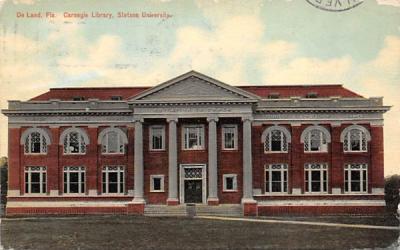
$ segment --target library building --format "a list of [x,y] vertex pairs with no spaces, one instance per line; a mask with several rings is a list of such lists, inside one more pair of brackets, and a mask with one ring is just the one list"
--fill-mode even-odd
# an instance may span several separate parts
[[11,100],[2,112],[8,119],[8,144],[9,170],[6,214],[10,216],[44,214],[107,214],[186,215],[191,208],[197,214],[264,216],[286,214],[374,214],[384,212],[384,165],[383,114],[391,108],[384,105],[382,97],[364,97],[340,85],[273,85],[233,86],[195,71],[191,71],[152,87],[54,88],[27,101]]

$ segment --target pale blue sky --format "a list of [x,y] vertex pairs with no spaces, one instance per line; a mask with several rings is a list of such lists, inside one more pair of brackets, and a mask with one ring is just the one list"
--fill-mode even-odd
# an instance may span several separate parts
[[[313,7],[304,0],[228,1],[219,0],[197,1],[99,1],[93,1],[0,0],[3,4],[0,11],[0,89],[2,94],[0,105],[5,108],[7,99],[27,99],[52,87],[81,86],[120,86],[154,85],[192,69],[219,79],[233,85],[266,84],[342,83],[347,87],[366,96],[385,96],[385,103],[396,106],[386,117],[385,139],[386,174],[400,172],[396,164],[400,161],[397,150],[400,146],[400,102],[398,97],[400,92],[400,5],[398,0],[367,0],[356,8],[341,12],[328,12]],[[116,19],[117,11],[142,12],[166,12],[174,16],[169,19]],[[65,12],[110,12],[114,14],[114,19],[66,19],[61,16]],[[36,12],[56,12],[57,19],[16,18],[16,12]],[[0,155],[6,155],[6,119],[0,117]]]

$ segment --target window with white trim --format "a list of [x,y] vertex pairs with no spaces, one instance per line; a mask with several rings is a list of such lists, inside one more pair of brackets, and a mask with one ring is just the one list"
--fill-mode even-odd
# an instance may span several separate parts
[[308,193],[326,193],[328,190],[328,165],[324,163],[308,163],[310,164],[305,164],[305,192]]
[[276,130],[272,130],[266,135],[264,145],[264,151],[267,152],[288,152],[288,143],[287,138],[285,134],[282,130],[274,129]]
[[106,194],[116,193],[117,194],[123,194],[124,192],[124,185],[125,181],[124,172],[124,167],[122,166],[104,166],[102,172],[102,192]]
[[45,135],[37,131],[33,131],[27,135],[25,139],[24,150],[25,154],[43,154],[47,153],[47,147],[48,143],[46,138]]
[[150,192],[164,192],[164,175],[151,175],[150,178]]
[[360,129],[351,129],[345,134],[343,142],[344,151],[347,152],[367,152],[367,137],[365,132]]
[[265,167],[265,192],[268,193],[287,193],[288,191],[288,165],[286,164],[270,164]]
[[316,129],[312,129],[305,135],[304,142],[304,151],[307,152],[326,152],[328,151],[328,147],[327,136],[322,130]]
[[71,193],[75,193],[80,194],[85,193],[85,167],[75,166],[67,166],[69,167],[64,167],[64,193],[70,194]]
[[183,140],[183,145],[185,150],[203,150],[204,148],[204,126],[202,125],[187,125],[183,127],[183,135],[184,133]]
[[346,193],[366,193],[367,191],[368,179],[367,164],[346,164],[344,170],[345,194]]
[[235,174],[224,174],[223,177],[223,191],[226,192],[233,192],[237,191],[237,175]]
[[86,152],[86,145],[85,140],[83,136],[80,132],[76,131],[72,131],[65,135],[63,144],[64,146],[64,154],[85,154]]
[[222,142],[223,150],[236,150],[237,148],[238,134],[237,129],[237,125],[223,125],[222,128]]
[[28,166],[30,167],[25,167],[25,193],[32,194],[36,193],[39,194],[44,194],[47,192],[46,189],[47,178],[46,177],[46,172],[47,168],[42,166]]
[[111,130],[104,134],[103,138],[102,139],[102,153],[105,154],[124,154],[125,148],[124,140],[123,139],[122,135],[117,132],[118,131],[113,131]]
[[150,126],[150,150],[156,151],[159,150],[164,150],[165,148],[165,127],[163,126]]

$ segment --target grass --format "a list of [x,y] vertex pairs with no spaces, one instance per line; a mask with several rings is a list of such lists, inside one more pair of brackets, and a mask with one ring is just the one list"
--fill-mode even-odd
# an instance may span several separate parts
[[[136,216],[85,216],[87,217],[47,218],[34,218],[30,219],[2,220],[1,229],[1,243],[4,248],[23,249],[343,249],[387,247],[397,240],[400,232],[391,230],[364,229],[280,224],[270,224],[234,221],[218,221],[184,218],[160,218]],[[394,218],[383,219],[378,217],[350,217],[355,224],[392,225],[396,223]],[[343,223],[348,217],[310,217],[288,218],[284,219],[324,221]]]

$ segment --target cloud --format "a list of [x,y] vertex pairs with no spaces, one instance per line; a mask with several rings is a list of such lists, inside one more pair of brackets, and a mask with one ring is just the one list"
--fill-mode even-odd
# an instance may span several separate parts
[[13,4],[16,5],[32,5],[40,1],[38,0],[13,0]]
[[389,5],[391,6],[400,7],[400,0],[377,0],[377,3],[380,5]]
[[[385,97],[385,102],[395,106],[386,117],[385,136],[386,152],[385,157],[388,173],[395,173],[396,162],[400,161],[395,150],[399,148],[400,128],[400,99],[396,96],[400,91],[399,87],[400,49],[400,38],[396,36],[388,36],[374,59],[358,65],[349,55],[324,59],[309,56],[303,52],[298,44],[284,40],[264,41],[265,26],[258,16],[256,8],[261,3],[256,1],[252,2],[251,8],[241,9],[226,1],[198,1],[205,16],[210,16],[211,24],[206,28],[191,26],[182,26],[176,29],[175,45],[168,54],[162,57],[155,57],[146,65],[134,58],[129,57],[121,37],[105,33],[90,41],[86,37],[83,27],[79,22],[66,22],[62,17],[52,20],[48,27],[49,33],[48,38],[38,41],[20,35],[6,34],[0,42],[5,48],[0,50],[0,74],[2,81],[0,88],[1,93],[8,93],[0,98],[0,104],[2,108],[6,107],[5,99],[25,99],[45,91],[56,83],[71,86],[116,86],[155,85],[177,75],[192,69],[200,71],[233,85],[248,83],[252,73],[258,75],[262,84],[344,83],[348,87],[367,96],[381,95]],[[0,144],[4,148],[7,132],[5,118],[0,116]],[[222,6],[229,7],[235,15],[230,16],[215,13]],[[0,153],[5,155],[5,150],[0,147]],[[46,60],[39,59],[48,56]]]

